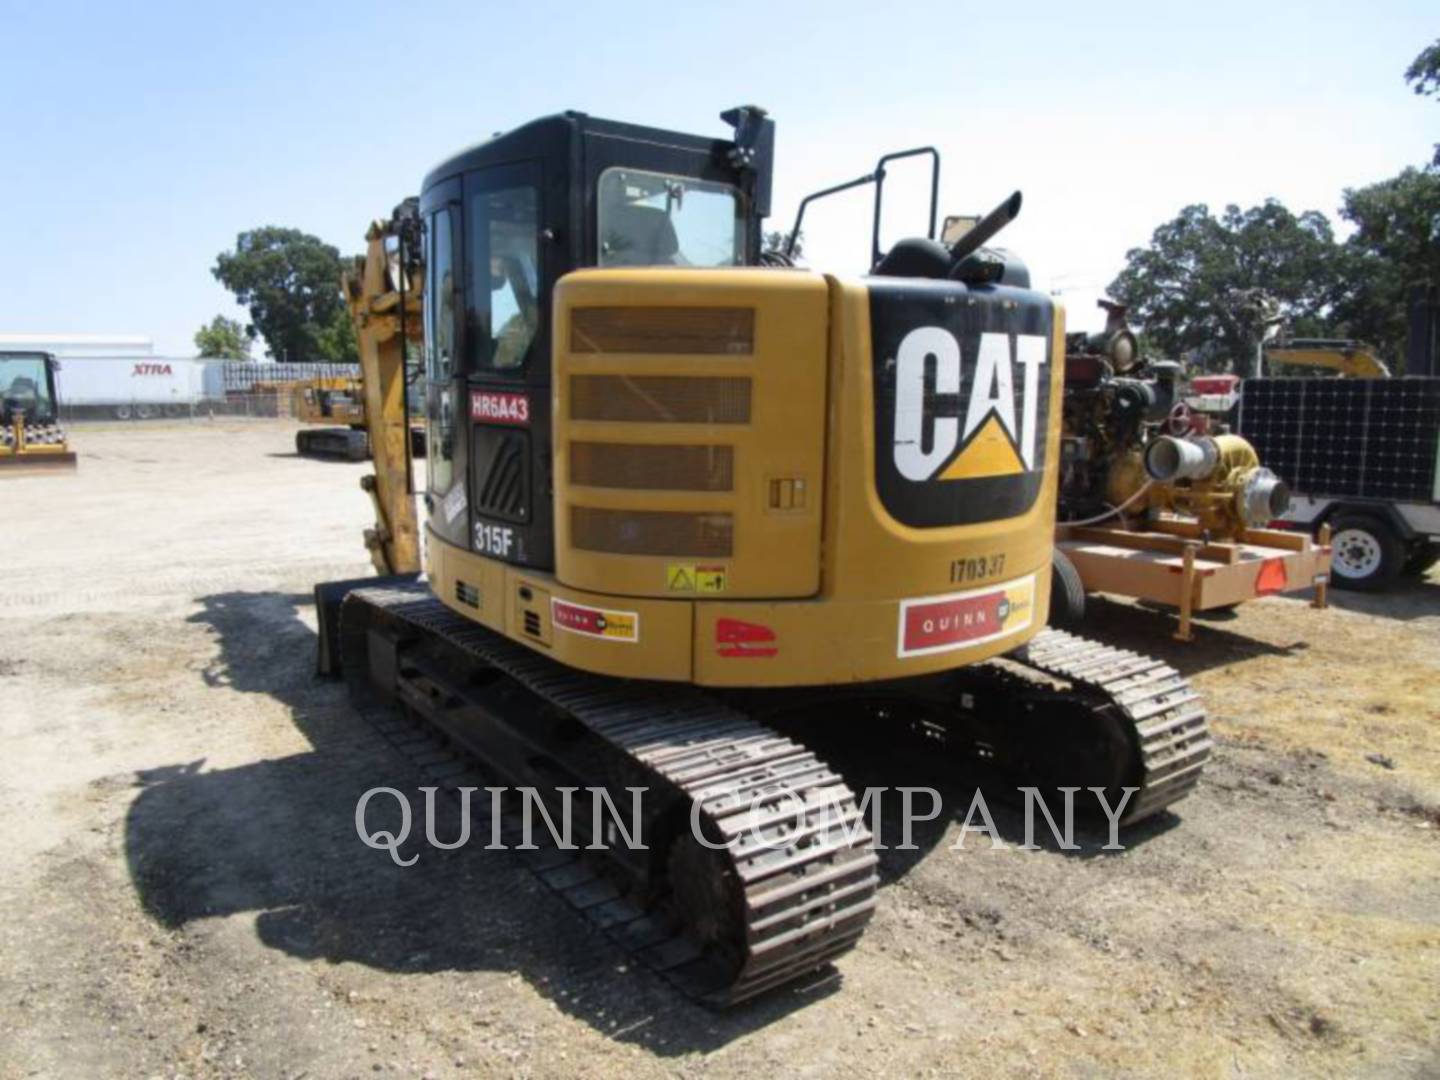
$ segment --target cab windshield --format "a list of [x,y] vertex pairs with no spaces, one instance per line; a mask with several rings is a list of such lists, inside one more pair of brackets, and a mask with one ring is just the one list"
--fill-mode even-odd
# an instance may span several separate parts
[[600,242],[599,261],[600,266],[646,266],[661,265],[711,267],[743,265],[745,232],[740,193],[730,185],[631,169],[609,168],[600,177],[598,221]]
[[54,423],[57,419],[45,357],[41,355],[0,355],[0,413],[5,424],[13,423],[16,413],[23,412],[28,423]]

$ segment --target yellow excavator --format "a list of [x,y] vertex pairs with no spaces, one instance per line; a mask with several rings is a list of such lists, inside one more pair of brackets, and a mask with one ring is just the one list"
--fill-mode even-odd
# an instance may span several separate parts
[[[364,460],[370,453],[363,380],[356,378],[334,377],[306,380],[295,384],[291,391],[291,414],[303,424],[309,425],[296,433],[296,450],[301,456],[341,457],[354,461]],[[425,451],[425,430],[423,417],[411,412],[409,425],[413,456],[423,456]],[[408,375],[412,384],[417,382],[418,367]]]
[[1318,339],[1298,338],[1264,346],[1264,355],[1267,361],[1291,366],[1331,370],[1340,375],[1358,378],[1390,378],[1392,373],[1371,347],[1362,342],[1346,339]]
[[303,456],[337,456],[359,461],[369,456],[361,381],[353,378],[336,377],[305,380],[295,384],[291,391],[291,414],[306,426],[296,433],[296,452]]
[[44,353],[0,352],[0,469],[6,475],[18,475],[25,472],[75,469],[77,456],[69,448],[66,432],[60,424],[59,404],[54,375],[58,365],[53,356]]
[[[531,863],[558,895],[679,987],[710,1004],[730,1005],[814,971],[855,944],[877,904],[877,859],[855,794],[795,733],[821,723],[865,724],[887,744],[983,762],[1020,784],[1094,791],[1128,823],[1159,813],[1192,791],[1212,747],[1203,707],[1183,676],[1162,662],[1047,628],[1064,367],[1064,314],[1014,255],[984,244],[1020,210],[1018,192],[948,245],[935,238],[940,156],[930,147],[885,156],[869,174],[806,198],[812,199],[869,183],[875,194],[871,265],[865,277],[814,272],[761,245],[770,208],[774,121],[749,105],[722,114],[731,135],[713,139],[568,113],[534,121],[448,159],[425,177],[419,197],[370,229],[368,253],[345,284],[361,347],[376,474],[366,480],[379,512],[365,539],[384,578],[317,585],[322,671],[342,671],[359,708],[435,735],[460,757],[446,774],[478,762],[491,782],[531,790],[557,822],[585,788],[627,808],[635,791],[641,847],[583,808],[572,816],[576,845]],[[888,168],[908,157],[931,162],[931,210],[921,235],[880,250],[881,201]],[[405,434],[404,342],[424,342],[428,452],[425,482],[412,484]]]

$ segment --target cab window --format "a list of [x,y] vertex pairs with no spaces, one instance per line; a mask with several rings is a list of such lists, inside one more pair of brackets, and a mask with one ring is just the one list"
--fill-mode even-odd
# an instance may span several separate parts
[[599,265],[604,266],[645,266],[662,265],[707,267],[743,265],[745,232],[740,193],[730,185],[618,167],[603,171],[599,185]]
[[429,390],[436,398],[429,411],[427,442],[427,468],[430,491],[444,494],[452,486],[455,431],[454,379],[456,351],[456,300],[454,250],[451,216],[448,207],[432,214],[426,230],[427,264],[424,299],[425,343],[425,368]]
[[471,356],[475,370],[516,371],[525,366],[540,326],[539,288],[538,199],[535,187],[526,185],[473,193],[467,206],[472,306]]

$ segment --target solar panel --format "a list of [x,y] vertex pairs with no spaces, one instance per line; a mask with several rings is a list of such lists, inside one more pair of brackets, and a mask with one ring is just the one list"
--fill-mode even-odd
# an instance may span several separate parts
[[1243,383],[1236,429],[1254,445],[1263,463],[1287,481],[1295,491],[1313,497],[1360,497],[1410,502],[1436,502],[1437,455],[1440,451],[1440,377],[1388,379],[1296,378],[1256,378]]

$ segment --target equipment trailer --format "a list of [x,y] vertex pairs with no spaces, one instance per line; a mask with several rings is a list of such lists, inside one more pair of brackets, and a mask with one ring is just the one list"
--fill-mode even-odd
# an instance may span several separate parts
[[[853,946],[875,909],[876,861],[860,810],[843,779],[787,734],[794,721],[854,717],[950,754],[980,757],[1035,785],[1099,788],[1129,823],[1159,812],[1191,792],[1212,747],[1202,707],[1183,677],[1164,663],[1046,629],[1059,445],[1064,313],[1013,256],[981,246],[1020,209],[1018,193],[948,248],[934,240],[934,198],[923,237],[879,251],[880,196],[888,160],[927,156],[937,192],[939,157],[930,148],[888,156],[860,182],[876,184],[875,262],[867,278],[846,278],[790,268],[785,256],[761,251],[761,222],[769,212],[774,125],[759,108],[728,111],[733,139],[707,139],[567,113],[533,122],[446,161],[426,177],[420,198],[371,228],[369,253],[345,283],[360,342],[376,472],[368,481],[378,518],[365,540],[387,581],[317,586],[322,671],[341,667],[356,701],[393,730],[398,711],[506,785],[534,787],[560,821],[567,791],[600,787],[620,806],[640,787],[645,850],[599,842],[584,812],[574,822],[583,856],[560,852],[540,876],[649,964],[704,1001],[729,1005],[810,972]],[[418,583],[418,525],[408,487],[402,342],[423,338],[427,368],[426,580]]]

